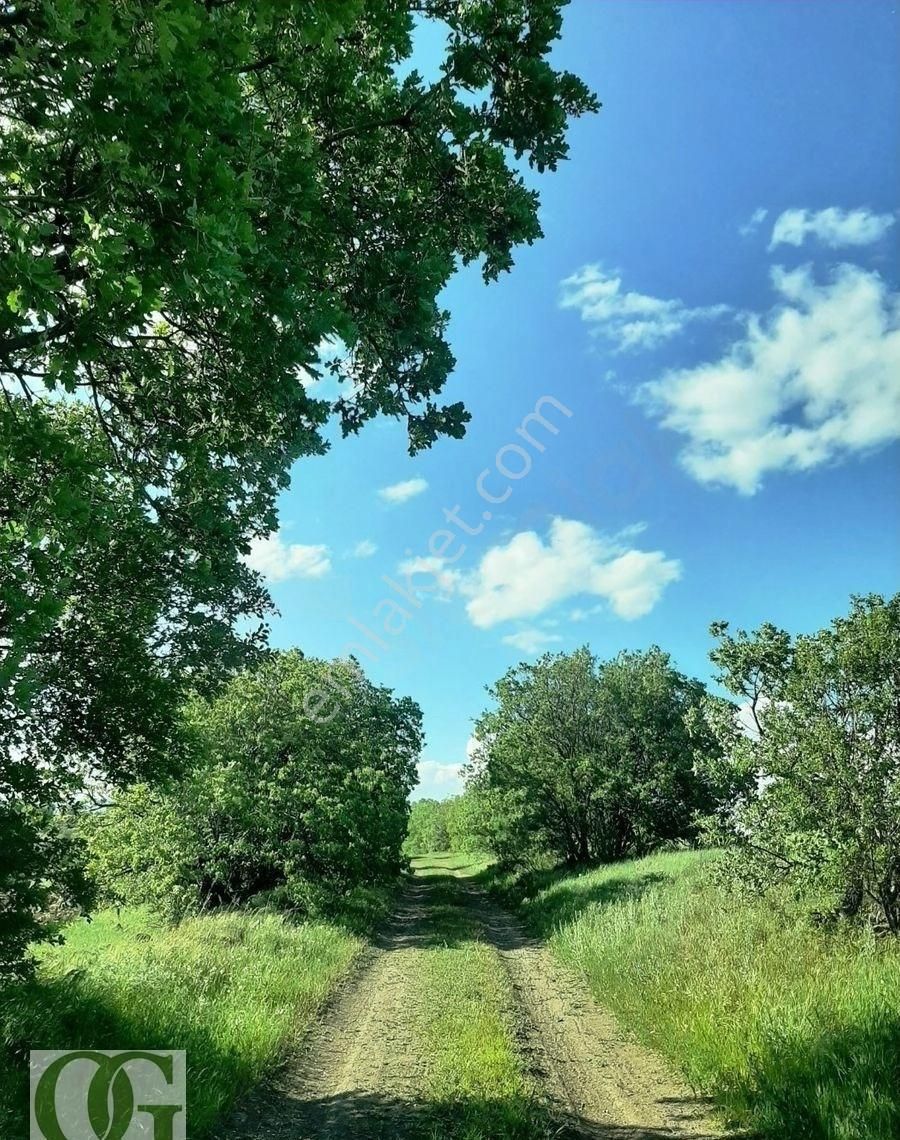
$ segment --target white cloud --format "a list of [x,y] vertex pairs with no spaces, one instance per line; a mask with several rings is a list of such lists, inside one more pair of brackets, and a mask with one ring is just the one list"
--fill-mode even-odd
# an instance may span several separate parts
[[344,358],[348,355],[349,351],[346,344],[341,338],[334,336],[329,336],[321,339],[317,347],[319,360],[324,363],[329,363]]
[[725,305],[691,308],[676,299],[663,299],[631,291],[623,291],[621,274],[607,273],[597,264],[589,264],[561,282],[561,307],[576,310],[593,331],[615,343],[619,351],[631,349],[650,349],[679,333],[692,321],[718,317],[729,310]]
[[370,557],[376,553],[378,548],[375,543],[368,539],[364,539],[357,543],[351,553],[351,557],[362,559]]
[[583,607],[577,607],[570,611],[568,615],[569,622],[582,622],[602,611],[603,607],[602,603],[597,605],[585,608]]
[[776,266],[771,277],[780,301],[767,315],[748,317],[745,333],[721,359],[693,368],[672,371],[642,389],[643,399],[664,424],[688,437],[681,462],[699,482],[731,485],[747,495],[758,491],[765,473],[778,470],[802,471],[883,445],[900,437],[900,294],[891,291],[879,275],[843,264],[826,284],[817,285],[808,266],[789,273]]
[[621,535],[608,539],[580,521],[555,518],[551,523],[548,543],[533,531],[518,532],[506,544],[493,547],[485,553],[476,571],[464,579],[461,590],[469,597],[467,612],[474,625],[484,629],[506,620],[535,617],[561,601],[581,594],[602,597],[617,616],[630,621],[648,613],[660,598],[666,585],[680,577],[680,564],[658,551],[640,551],[626,546]]
[[415,556],[398,563],[397,571],[410,585],[416,591],[428,595],[433,595],[440,600],[446,600],[456,591],[461,579],[461,574],[458,570],[448,569],[446,560],[436,556]]
[[462,788],[461,767],[459,763],[445,763],[432,760],[424,759],[419,761],[418,770],[419,785],[415,790],[412,798],[416,799],[430,797],[440,798],[460,792]]
[[424,492],[428,487],[427,481],[421,477],[416,477],[378,489],[378,496],[386,502],[392,504],[400,504]]
[[[317,347],[318,359],[311,369],[300,368],[298,374],[301,384],[315,397],[321,399],[336,399],[341,395],[340,374],[346,374],[346,364],[349,350],[343,341],[336,337],[326,337],[321,339]],[[337,374],[330,366],[337,365]]]
[[264,538],[254,539],[245,562],[272,583],[299,578],[320,578],[331,571],[330,551],[326,545],[286,544],[279,532]]
[[563,641],[561,636],[540,628],[530,627],[518,631],[502,638],[502,642],[518,649],[528,655],[537,653],[554,643]]
[[775,221],[769,246],[770,250],[781,244],[801,246],[807,237],[812,237],[832,248],[870,244],[880,239],[895,222],[893,214],[877,214],[867,209],[844,210],[838,207],[830,207],[816,212],[805,209],[787,209]]
[[768,214],[768,210],[760,207],[754,211],[747,222],[738,228],[741,234],[746,237],[752,235],[761,225],[765,220]]

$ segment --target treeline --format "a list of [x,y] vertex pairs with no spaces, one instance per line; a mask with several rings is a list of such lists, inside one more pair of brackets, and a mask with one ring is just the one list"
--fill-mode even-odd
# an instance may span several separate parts
[[403,847],[403,853],[409,857],[443,851],[470,852],[484,852],[490,848],[491,840],[483,814],[484,808],[482,799],[470,791],[440,800],[425,798],[412,802],[407,832]]
[[441,805],[426,801],[414,808],[407,845],[409,851],[445,846],[488,849],[510,864],[556,858],[573,864],[636,857],[664,846],[709,843],[728,849],[723,868],[730,881],[760,892],[781,885],[806,897],[819,921],[866,915],[881,929],[900,933],[900,598],[855,597],[849,613],[815,634],[793,637],[769,624],[733,635],[725,622],[713,625],[712,661],[729,700],[675,670],[669,656],[657,648],[600,661],[585,648],[513,667],[489,691],[495,704],[476,723],[477,750],[467,769],[465,795]]

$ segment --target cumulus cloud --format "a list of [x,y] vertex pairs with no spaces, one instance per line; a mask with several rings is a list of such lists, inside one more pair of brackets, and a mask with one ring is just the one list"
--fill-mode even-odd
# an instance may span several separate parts
[[800,247],[808,237],[814,238],[823,244],[832,248],[867,245],[879,240],[896,221],[892,214],[877,214],[865,208],[845,210],[835,206],[818,211],[803,209],[787,209],[775,221],[769,246],[770,250],[782,244]]
[[473,574],[467,575],[460,586],[469,599],[466,609],[472,623],[483,629],[507,620],[535,617],[561,601],[581,595],[601,596],[616,615],[628,621],[641,617],[655,606],[667,585],[681,576],[680,562],[666,557],[661,551],[640,551],[629,546],[623,536],[606,537],[580,521],[554,518],[546,542],[534,531],[517,532],[506,544],[493,547],[485,553]]
[[320,578],[331,571],[330,551],[326,545],[287,544],[278,532],[264,538],[254,539],[245,562],[271,582],[279,582],[291,579],[310,578]]
[[378,495],[384,501],[393,505],[403,503],[424,492],[428,487],[427,481],[421,477],[415,477],[378,489]]
[[529,655],[535,654],[555,643],[562,642],[562,637],[549,631],[535,627],[531,627],[520,630],[501,639],[503,643],[514,647]]
[[800,471],[873,449],[900,437],[900,294],[891,291],[879,275],[843,264],[825,284],[817,284],[808,266],[789,273],[776,266],[771,277],[779,301],[768,314],[748,318],[744,334],[721,359],[692,368],[675,370],[641,389],[643,398],[662,423],[688,438],[681,459],[686,469],[700,482],[729,485],[748,495],[758,490],[767,471]]
[[357,543],[351,552],[351,557],[362,559],[373,556],[377,551],[377,547],[375,543],[370,540],[364,539]]
[[423,759],[418,764],[418,774],[419,786],[413,798],[420,798],[433,794],[442,795],[462,791],[461,770],[461,765],[457,763],[445,763],[433,760]]
[[729,311],[726,305],[692,308],[677,299],[665,299],[622,289],[622,277],[618,272],[606,273],[598,264],[589,264],[562,281],[560,305],[565,309],[574,309],[597,335],[602,335],[614,343],[619,351],[653,348],[678,334],[691,322],[714,318]]

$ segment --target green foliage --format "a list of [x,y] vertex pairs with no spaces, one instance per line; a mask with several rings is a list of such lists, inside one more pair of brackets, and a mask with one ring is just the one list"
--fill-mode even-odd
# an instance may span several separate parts
[[[408,419],[412,449],[463,429],[463,409],[433,404],[453,361],[444,337],[445,316],[435,301],[457,262],[481,258],[487,280],[511,266],[513,246],[539,238],[537,199],[508,158],[523,158],[540,171],[565,158],[567,119],[597,108],[596,100],[576,77],[554,71],[546,58],[560,30],[560,0],[460,4],[439,0],[317,0],[276,4],[263,0],[198,5],[192,0],[121,0],[100,6],[75,0],[38,0],[3,13],[4,131],[0,355],[25,392],[36,378],[55,390],[96,396],[112,438],[125,449],[135,443],[172,493],[227,481],[244,500],[298,455],[322,449],[319,427],[331,409],[351,432],[379,412]],[[348,348],[353,383],[330,409],[297,382],[298,369],[316,367],[322,337],[340,336]],[[445,31],[445,51],[434,81],[397,67],[410,56],[417,20]],[[242,480],[222,466],[226,457],[240,464]],[[165,467],[176,456],[191,468]]]
[[0,1135],[10,1138],[27,1135],[28,1050],[38,1043],[47,1048],[181,1048],[193,1059],[187,1092],[191,1137],[219,1136],[217,1122],[224,1110],[278,1064],[359,950],[362,942],[339,927],[318,923],[290,924],[273,915],[230,913],[187,920],[178,927],[165,927],[141,909],[98,913],[89,924],[79,920],[65,929],[65,945],[42,950],[37,975],[28,982],[0,990]]
[[720,825],[738,848],[729,863],[732,875],[761,889],[785,880],[804,892],[816,891],[830,900],[832,916],[870,910],[893,932],[900,932],[900,594],[887,601],[877,595],[854,599],[848,616],[815,634],[794,639],[766,624],[753,634],[730,635],[724,622],[712,627],[720,643],[711,655],[725,684],[748,703],[757,730],[748,737],[727,724],[722,735],[728,760],[745,785],[743,794],[721,812]]
[[712,871],[722,859],[719,852],[684,852],[656,855],[576,874],[563,868],[516,876],[491,868],[484,879],[520,910],[532,932],[550,938],[552,949],[586,977],[596,998],[642,1039],[681,1068],[694,1087],[714,1097],[726,1116],[755,1136],[815,1140],[893,1140],[900,1131],[900,1100],[896,1076],[900,1063],[900,948],[894,939],[876,939],[867,931],[847,930],[839,937],[810,925],[805,906],[782,894],[765,900],[741,897],[722,889]]
[[479,853],[489,850],[492,832],[490,804],[487,797],[473,787],[466,789],[463,793],[446,801],[446,823],[450,850],[467,853]]
[[448,851],[467,853],[480,853],[488,850],[497,837],[498,825],[496,814],[491,806],[491,797],[472,786],[459,795],[440,800],[425,799],[414,802],[411,807],[407,837],[404,843],[404,853],[413,856]]
[[[87,779],[117,785],[149,777],[178,755],[177,715],[187,683],[205,692],[257,646],[259,630],[235,637],[237,618],[263,618],[270,605],[261,582],[241,561],[253,539],[274,529],[275,502],[294,460],[325,451],[325,424],[334,416],[346,435],[381,413],[407,421],[411,453],[464,431],[467,412],[437,399],[453,364],[438,297],[457,264],[480,259],[488,281],[511,266],[513,247],[538,238],[537,201],[511,156],[550,170],[566,155],[566,120],[597,106],[581,82],[546,62],[560,26],[559,0],[461,5],[440,0],[240,0],[202,4],[192,0],[27,0],[0,11],[0,88],[3,94],[0,164],[0,802],[16,819],[21,857],[0,892],[33,916],[42,890],[86,901],[55,858],[38,889],[18,886],[54,843],[54,826],[40,821]],[[405,69],[417,21],[436,23],[447,32],[443,61],[433,82]],[[341,395],[318,399],[313,381],[330,371]],[[40,754],[41,779],[29,785],[20,763]]]
[[26,949],[38,939],[56,940],[56,924],[50,921],[49,910],[54,905],[87,905],[93,898],[93,889],[84,872],[84,847],[53,814],[34,803],[0,802],[0,897],[2,904],[0,915],[0,977],[28,974],[30,964]]
[[404,853],[411,856],[444,851],[451,846],[448,833],[446,802],[425,798],[412,803],[409,817],[407,834],[403,847]]
[[[31,432],[19,432],[14,421],[0,414],[0,829],[5,840],[0,858],[0,894],[5,902],[0,939],[0,974],[19,961],[25,944],[43,933],[37,915],[51,905],[86,905],[91,899],[77,865],[79,849],[64,833],[59,810],[80,790],[102,781],[119,784],[144,776],[160,777],[178,764],[177,710],[190,684],[202,692],[256,643],[252,634],[241,643],[231,630],[242,607],[256,604],[264,596],[253,575],[230,555],[219,557],[210,542],[205,563],[189,555],[173,560],[171,548],[178,538],[151,519],[126,478],[108,472],[109,444],[84,407],[55,406],[31,409]],[[220,599],[217,587],[232,582]]]
[[[186,713],[195,757],[187,774],[166,792],[138,786],[123,794],[113,806],[87,820],[92,870],[109,899],[147,903],[173,916],[203,908],[270,899],[310,914],[326,909],[334,897],[360,884],[385,882],[399,872],[408,811],[407,798],[414,779],[421,738],[419,708],[407,698],[395,699],[387,689],[370,684],[354,661],[322,662],[291,652],[275,654],[256,670],[234,677],[214,700],[194,700]],[[327,686],[338,686],[344,691],[338,714],[327,722],[308,719],[309,697]]]
[[710,701],[702,684],[679,674],[659,648],[642,653],[622,653],[610,662],[598,662],[585,647],[571,654],[545,655],[537,663],[515,666],[490,690],[497,707],[482,715],[475,728],[481,749],[470,770],[470,786],[485,796],[494,820],[491,848],[504,858],[523,858],[550,850],[571,862],[614,859],[646,851],[664,841],[694,838],[696,813],[711,807],[711,785],[697,773],[719,750],[705,713]]

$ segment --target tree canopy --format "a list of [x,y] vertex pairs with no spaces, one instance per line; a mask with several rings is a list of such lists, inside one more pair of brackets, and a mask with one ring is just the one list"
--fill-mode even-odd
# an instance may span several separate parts
[[701,771],[719,747],[704,713],[708,698],[704,685],[675,671],[667,654],[655,648],[643,653],[624,652],[608,662],[598,661],[586,647],[569,654],[546,655],[534,664],[519,664],[489,690],[496,704],[475,723],[479,749],[469,775],[471,787],[487,797],[497,832],[494,844],[501,854],[514,857],[541,850],[552,851],[572,862],[639,855],[666,840],[689,839],[696,835],[698,814],[712,807],[711,790]]
[[406,854],[412,856],[445,851],[451,846],[447,826],[447,815],[446,802],[424,797],[411,804],[407,833],[403,849]]
[[[415,703],[367,680],[355,662],[323,662],[292,652],[275,654],[259,668],[235,676],[213,700],[194,700],[185,711],[191,758],[185,774],[166,790],[137,785],[87,822],[92,868],[107,898],[149,903],[170,914],[247,901],[261,892],[279,890],[290,904],[305,907],[316,892],[339,892],[360,884],[379,883],[398,873],[408,816],[408,798],[421,745],[421,713]],[[326,684],[340,684],[347,696],[342,716],[328,722],[310,721],[305,710],[308,695]]]
[[753,632],[730,633],[724,621],[712,626],[719,643],[711,655],[725,685],[745,702],[754,723],[749,735],[734,724],[721,726],[726,760],[734,769],[741,794],[723,805],[720,817],[726,839],[737,848],[729,866],[736,877],[764,889],[782,881],[799,890],[823,893],[833,916],[869,910],[893,932],[900,932],[900,594],[888,599],[875,595],[853,599],[849,614],[816,633],[795,638],[767,623]]
[[[561,26],[559,0],[207,0],[11,0],[0,11],[0,637],[0,809],[23,843],[15,874],[0,869],[0,890],[35,900],[67,885],[38,856],[48,849],[47,816],[87,771],[119,784],[170,765],[178,750],[176,710],[189,691],[206,692],[259,649],[270,604],[261,580],[243,562],[252,541],[276,525],[275,502],[296,459],[323,453],[330,418],[347,434],[380,414],[405,421],[411,453],[464,431],[467,412],[438,398],[453,365],[439,294],[457,265],[479,260],[486,281],[511,267],[514,247],[540,237],[536,193],[526,182],[524,165],[551,170],[566,155],[566,122],[597,104],[577,77],[554,70],[546,58]],[[417,29],[426,23],[444,30],[444,55],[428,78],[411,65]],[[322,397],[324,376],[336,381],[338,395]]]

